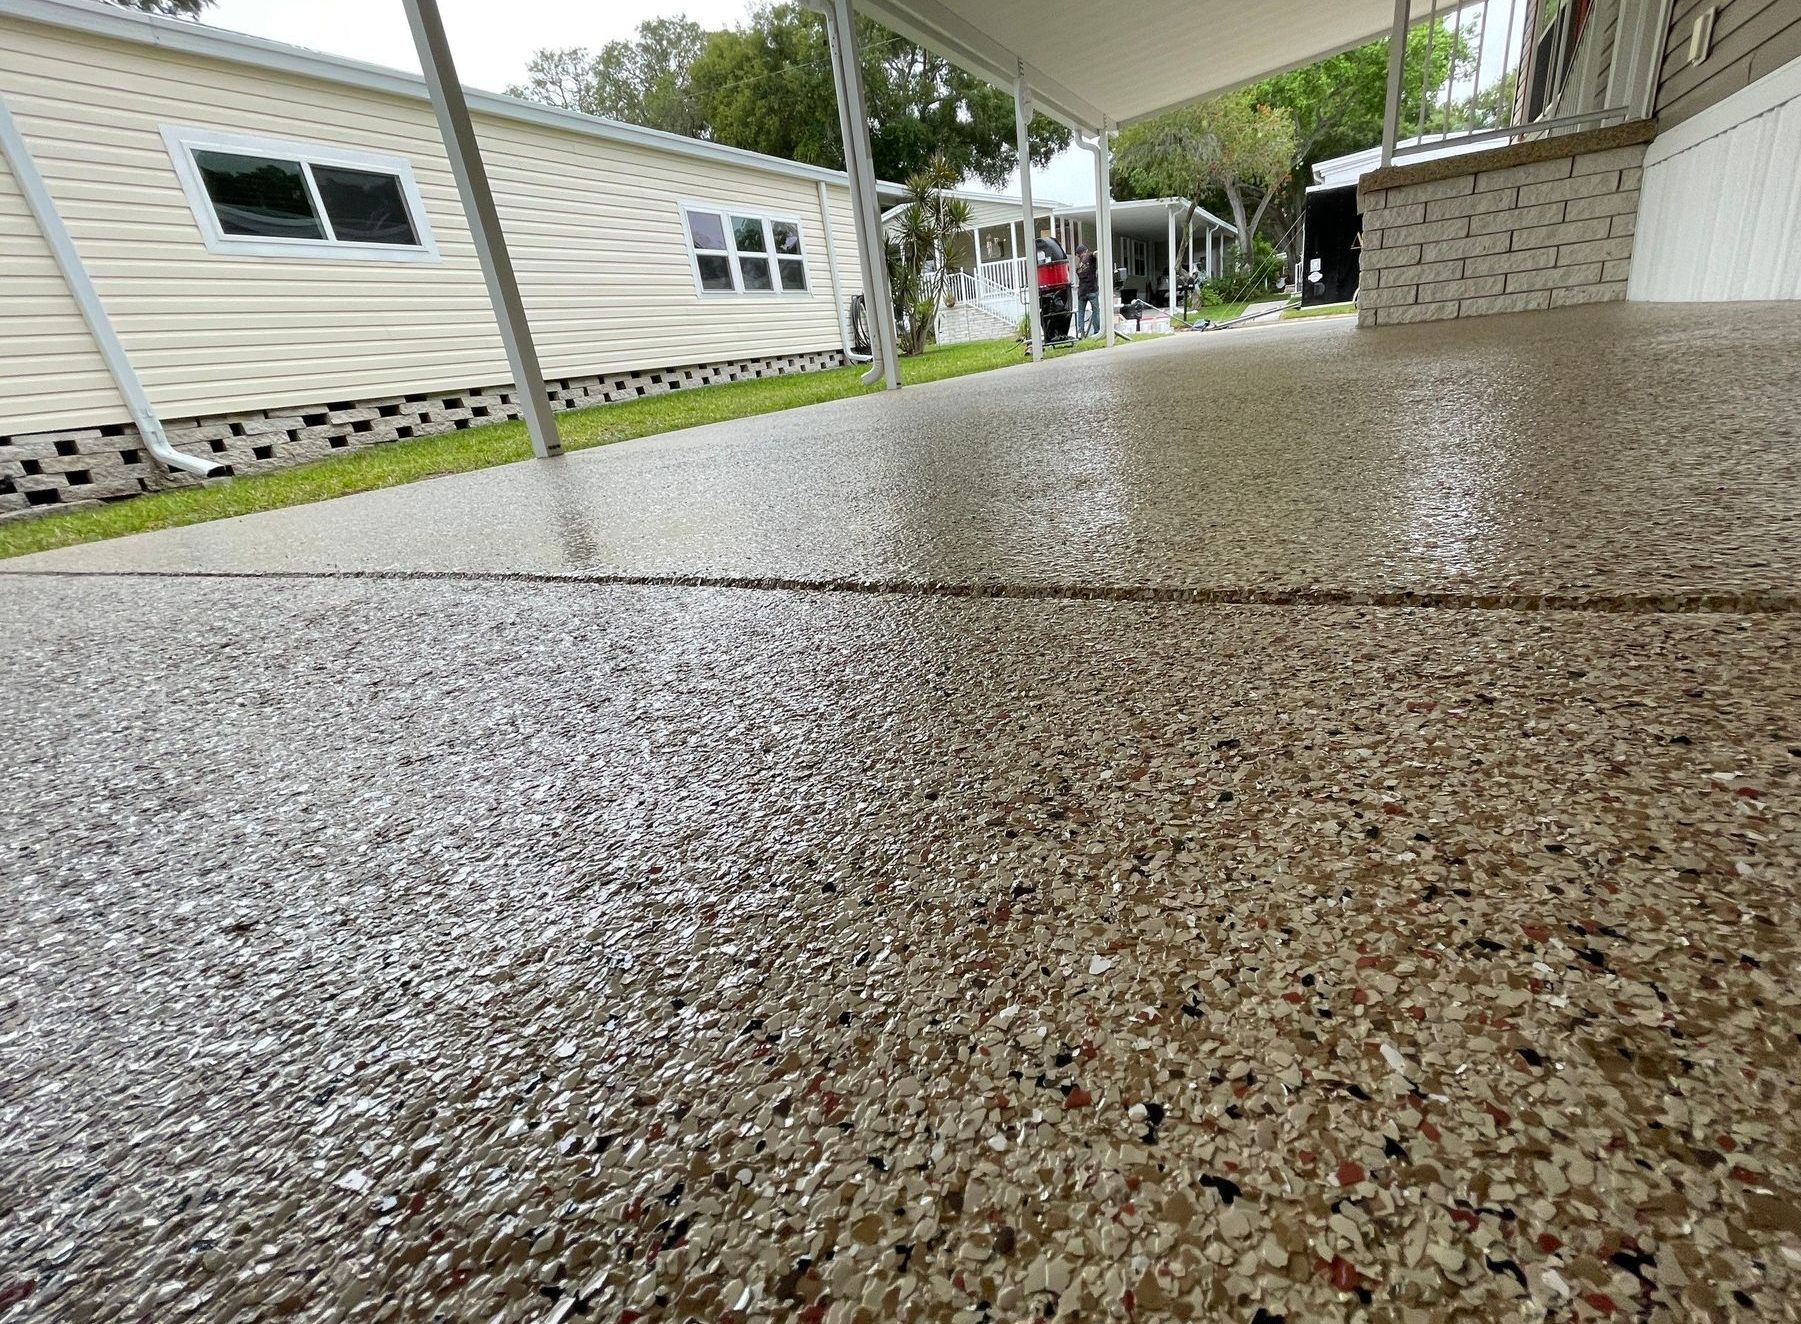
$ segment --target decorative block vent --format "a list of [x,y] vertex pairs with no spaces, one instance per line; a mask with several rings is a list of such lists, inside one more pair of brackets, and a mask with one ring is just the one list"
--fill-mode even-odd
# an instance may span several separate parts
[[[335,454],[451,432],[520,416],[509,385],[464,388],[441,395],[413,394],[199,418],[164,420],[166,433],[177,450],[227,463],[235,476],[261,474],[314,461]],[[0,520],[32,517],[200,482],[186,473],[166,473],[151,458],[134,425],[127,423],[0,438]],[[846,363],[841,351],[831,350],[556,380],[546,384],[555,411],[595,406],[734,381],[832,369]]]

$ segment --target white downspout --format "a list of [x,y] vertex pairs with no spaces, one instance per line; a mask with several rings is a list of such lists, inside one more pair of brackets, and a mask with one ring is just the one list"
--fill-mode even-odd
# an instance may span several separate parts
[[833,234],[833,223],[829,203],[827,184],[821,179],[817,184],[820,212],[824,235],[831,295],[840,334],[841,348],[847,362],[867,362],[867,358],[854,353],[848,322],[848,311],[843,297],[840,271]]
[[216,461],[188,455],[173,448],[115,330],[24,139],[5,102],[0,95],[0,155],[5,158],[102,359],[150,454],[166,468],[186,471],[204,478],[230,474],[229,467]]

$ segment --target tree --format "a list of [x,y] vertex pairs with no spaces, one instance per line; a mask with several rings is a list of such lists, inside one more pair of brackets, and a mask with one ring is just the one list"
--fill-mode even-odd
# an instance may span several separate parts
[[689,73],[710,39],[704,28],[683,16],[650,19],[640,24],[633,38],[607,42],[596,55],[581,47],[539,50],[530,60],[526,84],[508,87],[508,94],[570,109],[697,137],[704,127]]
[[126,8],[173,17],[197,18],[204,8],[212,4],[215,0],[110,0],[115,4]]
[[[1296,143],[1289,178],[1272,204],[1278,232],[1287,233],[1299,215],[1315,163],[1379,145],[1382,139],[1388,67],[1389,40],[1385,37],[1309,65],[1260,81],[1247,90],[1253,100],[1289,114],[1294,122]],[[1419,130],[1422,103],[1431,106],[1424,118],[1427,132],[1448,128],[1442,103],[1445,86],[1472,73],[1471,31],[1442,22],[1416,26],[1409,32],[1398,119],[1404,138]]]
[[[844,161],[828,43],[821,18],[795,3],[774,3],[757,8],[743,27],[707,34],[685,19],[648,21],[629,41],[611,43],[591,59],[584,50],[544,50],[533,58],[527,83],[508,90],[515,95],[821,166],[841,169]],[[918,46],[861,17],[859,23],[875,171],[881,178],[906,179],[942,155],[960,178],[971,175],[999,185],[1016,167],[1012,97]],[[1032,160],[1041,166],[1070,142],[1069,130],[1039,115],[1031,124]]]
[[961,177],[945,157],[939,156],[907,179],[907,197],[886,238],[887,267],[897,315],[904,325],[903,352],[910,355],[921,353],[942,305],[947,275],[943,256],[953,237],[970,225],[970,208],[966,201],[948,196]]
[[1122,130],[1113,153],[1114,177],[1134,196],[1183,197],[1198,206],[1215,189],[1223,194],[1237,232],[1240,253],[1251,254],[1253,237],[1278,190],[1292,168],[1296,144],[1292,118],[1256,101],[1248,92],[1230,93],[1166,113]]

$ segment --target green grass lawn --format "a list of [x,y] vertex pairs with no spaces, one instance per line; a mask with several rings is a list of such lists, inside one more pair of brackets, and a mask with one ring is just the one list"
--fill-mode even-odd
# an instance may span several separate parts
[[1284,320],[1351,314],[1357,311],[1355,305],[1349,302],[1305,308],[1297,307],[1285,310],[1281,315]]
[[[0,558],[158,529],[169,528],[300,504],[523,459],[532,454],[524,424],[514,421],[374,447],[262,476],[247,476],[34,519],[0,524]],[[562,413],[557,416],[565,450],[578,450],[676,430],[848,397],[882,388],[861,385],[863,366],[717,385]],[[901,363],[903,383],[918,384],[1024,362],[1024,349],[1013,341],[990,341],[936,348]],[[1094,348],[1100,341],[1049,351],[1054,356]]]

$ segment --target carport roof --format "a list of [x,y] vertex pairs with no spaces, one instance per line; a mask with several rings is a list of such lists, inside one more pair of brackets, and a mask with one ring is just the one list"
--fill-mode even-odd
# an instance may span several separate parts
[[[1180,198],[1161,198],[1112,202],[1109,211],[1114,234],[1162,241],[1166,235],[1169,216],[1173,213],[1179,218],[1185,216],[1192,204],[1189,200]],[[1077,207],[1055,207],[1053,216],[1092,222],[1096,219],[1096,206],[1090,205]],[[1235,228],[1230,224],[1203,208],[1196,206],[1193,210],[1196,225],[1210,230]]]
[[[934,50],[995,84],[1011,88],[1022,60],[1039,110],[1091,132],[1106,121],[1127,123],[1333,54],[1388,32],[1394,20],[1394,0],[1136,0],[1124,5],[1086,0],[855,0],[857,8],[895,31]],[[1426,14],[1429,0],[1410,0],[1415,16]]]

